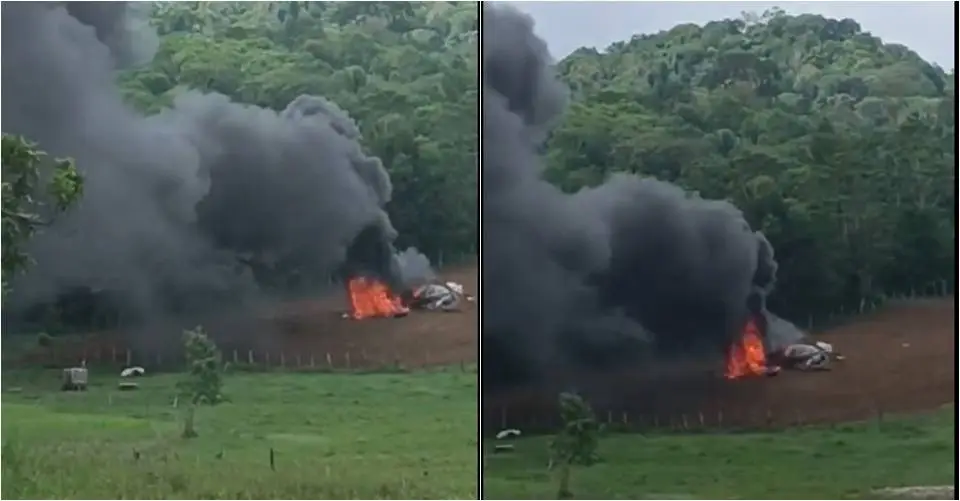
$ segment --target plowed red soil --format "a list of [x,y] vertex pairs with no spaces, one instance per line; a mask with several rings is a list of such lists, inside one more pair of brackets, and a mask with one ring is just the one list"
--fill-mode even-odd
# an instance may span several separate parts
[[[953,298],[939,300],[918,300],[889,306],[873,314],[860,317],[849,324],[812,336],[830,343],[847,358],[827,372],[782,371],[778,376],[725,382],[720,376],[721,367],[676,370],[671,376],[665,370],[656,376],[622,372],[598,378],[578,388],[590,398],[600,419],[615,425],[633,429],[664,426],[680,429],[747,427],[778,427],[804,424],[872,419],[886,414],[930,410],[953,403],[956,395],[956,316]],[[496,426],[516,426],[531,431],[554,426],[556,387],[548,390],[526,390],[489,399],[484,403],[485,421]]]
[[[350,356],[349,365],[357,367],[376,367],[394,363],[409,367],[476,362],[478,347],[478,307],[475,301],[462,301],[458,312],[411,311],[409,315],[401,318],[356,320],[343,318],[342,313],[348,309],[346,295],[336,295],[325,301],[303,301],[285,306],[275,318],[281,325],[280,346],[290,353],[300,352],[333,357],[333,365],[341,367],[348,362],[344,357]],[[441,279],[462,284],[466,293],[477,296],[478,272],[476,265],[444,271]]]

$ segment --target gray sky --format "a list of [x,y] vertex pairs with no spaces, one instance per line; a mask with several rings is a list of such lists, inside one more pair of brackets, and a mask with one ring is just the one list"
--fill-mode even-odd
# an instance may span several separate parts
[[634,34],[659,32],[679,24],[693,22],[701,25],[710,21],[739,16],[742,11],[762,12],[771,7],[778,6],[790,14],[813,13],[836,19],[851,18],[857,21],[863,29],[882,39],[885,43],[897,43],[907,46],[929,61],[948,69],[953,67],[956,48],[954,34],[953,2],[944,1],[928,2],[739,2],[567,2],[548,1],[544,2],[505,2],[532,16],[536,23],[536,33],[547,42],[553,56],[559,60],[581,46],[595,47],[602,50],[613,42],[627,40]]

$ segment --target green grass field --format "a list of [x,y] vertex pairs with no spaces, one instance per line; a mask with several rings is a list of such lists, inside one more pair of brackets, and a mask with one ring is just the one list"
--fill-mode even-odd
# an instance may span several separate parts
[[[477,496],[477,374],[454,368],[445,371],[385,374],[228,374],[224,391],[230,401],[215,407],[201,407],[197,414],[198,439],[180,439],[182,408],[172,407],[178,375],[157,375],[139,379],[139,391],[118,392],[113,375],[95,377],[88,392],[68,393],[57,391],[58,373],[50,371],[4,372],[2,419],[2,498],[192,498],[270,499],[417,498],[468,499]],[[920,417],[773,433],[697,435],[648,435],[606,434],[600,442],[600,464],[574,470],[571,487],[578,498],[608,499],[679,498],[852,498],[868,496],[871,489],[890,486],[952,484],[955,473],[953,408]],[[548,437],[520,439],[514,454],[491,456],[487,450],[483,481],[485,498],[555,499],[555,481],[548,469]],[[270,466],[270,448],[274,451],[275,472]]]
[[[116,390],[117,376],[94,376],[89,391],[76,393],[58,392],[58,372],[4,372],[2,410],[2,498],[88,499],[157,498],[221,499],[476,498],[478,488],[477,373],[457,369],[409,374],[228,374],[223,392],[230,402],[198,410],[196,417],[198,439],[180,439],[182,408],[173,408],[177,375],[157,375],[138,379],[140,390],[124,392]],[[270,449],[274,449],[275,471],[270,468]]]
[[[872,489],[886,487],[928,485],[953,485],[956,470],[954,409],[948,408],[929,415],[825,428],[811,428],[771,433],[640,436],[608,433],[601,439],[598,464],[572,471],[571,490],[578,499],[810,499],[875,498]],[[556,499],[556,480],[547,467],[549,456],[547,438],[518,439],[514,454],[492,455],[486,449],[483,475],[485,499]]]

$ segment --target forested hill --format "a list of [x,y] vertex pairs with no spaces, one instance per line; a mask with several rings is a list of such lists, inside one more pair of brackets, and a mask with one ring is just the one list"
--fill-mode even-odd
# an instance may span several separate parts
[[953,290],[955,272],[955,74],[929,64],[903,45],[885,44],[850,19],[836,20],[814,15],[788,16],[779,10],[696,26],[691,24],[613,44],[603,53],[582,48],[558,63],[558,72],[571,88],[573,103],[550,137],[547,176],[567,190],[598,183],[612,172],[629,171],[668,180],[712,198],[728,198],[745,212],[749,221],[772,240],[780,266],[778,291],[772,299],[775,309],[795,316],[854,307],[885,294]]
[[447,261],[477,252],[477,62],[478,9],[475,4],[444,2],[158,2],[141,5],[153,11],[151,19],[160,36],[160,49],[150,64],[120,76],[127,100],[149,113],[164,108],[180,89],[215,91],[241,102],[280,110],[302,93],[324,96],[346,110],[360,124],[363,145],[382,160],[390,174],[394,189],[388,210],[399,233],[398,247],[417,246],[435,260],[442,255]]

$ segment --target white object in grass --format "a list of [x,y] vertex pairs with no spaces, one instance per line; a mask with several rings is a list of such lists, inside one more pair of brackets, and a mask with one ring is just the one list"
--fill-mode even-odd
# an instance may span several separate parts
[[134,366],[123,369],[121,373],[121,377],[125,378],[129,377],[142,376],[145,374],[145,370],[141,367],[137,366]]
[[512,437],[516,437],[521,434],[520,430],[516,429],[507,429],[501,431],[497,433],[496,438],[497,440],[501,440]]

